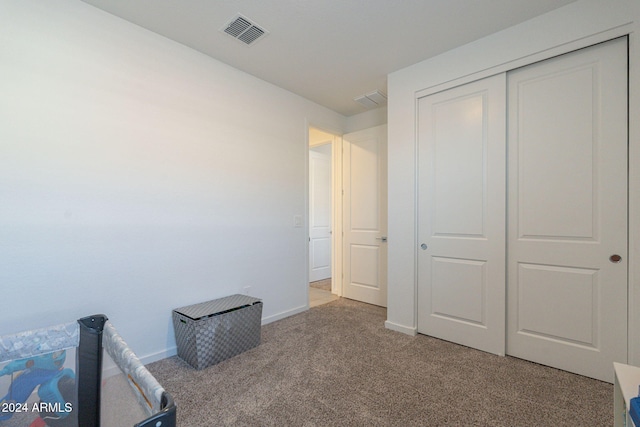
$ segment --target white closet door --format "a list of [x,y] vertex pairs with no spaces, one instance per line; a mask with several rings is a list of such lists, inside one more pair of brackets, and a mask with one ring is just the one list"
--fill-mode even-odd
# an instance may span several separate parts
[[508,76],[509,169],[508,246],[508,354],[609,382],[613,381],[612,361],[627,362],[627,48],[625,39],[620,39],[512,71]]
[[505,110],[506,86],[505,75],[501,74],[419,99],[418,110],[419,167],[418,332],[497,354],[505,354],[505,178],[506,173]]

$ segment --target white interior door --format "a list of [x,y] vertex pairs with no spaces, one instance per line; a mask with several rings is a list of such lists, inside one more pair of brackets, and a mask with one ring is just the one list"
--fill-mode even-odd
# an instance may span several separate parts
[[311,148],[309,152],[309,268],[309,282],[331,278],[331,236],[332,198],[331,194],[332,190],[331,145],[327,144],[316,148]]
[[505,125],[506,110],[505,105],[506,88],[505,75],[501,74],[421,98],[418,107],[419,172],[418,273],[418,332],[497,354],[505,354],[505,200],[506,158]]
[[368,303],[386,307],[387,298],[387,159],[387,125],[343,135],[343,231],[344,235],[343,296]]
[[508,354],[606,381],[613,382],[612,362],[627,362],[627,54],[626,39],[619,39],[513,71],[509,75],[509,202],[508,327],[507,348]]

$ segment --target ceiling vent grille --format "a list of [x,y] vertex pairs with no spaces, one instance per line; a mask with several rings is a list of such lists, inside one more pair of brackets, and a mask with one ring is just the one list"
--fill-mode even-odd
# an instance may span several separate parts
[[251,20],[239,14],[232,19],[220,30],[249,46],[267,34],[268,32],[251,21]]
[[385,105],[387,102],[387,98],[385,94],[377,90],[360,96],[353,99],[363,106],[368,109],[376,108]]

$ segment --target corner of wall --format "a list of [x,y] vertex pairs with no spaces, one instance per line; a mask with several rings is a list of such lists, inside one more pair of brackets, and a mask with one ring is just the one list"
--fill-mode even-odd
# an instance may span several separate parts
[[394,323],[389,321],[385,321],[385,328],[391,330],[402,333],[407,334],[405,335],[416,336],[417,334],[417,328],[415,327],[411,327]]
[[387,107],[381,107],[376,109],[357,114],[346,118],[346,124],[345,133],[349,133],[381,125],[387,124]]

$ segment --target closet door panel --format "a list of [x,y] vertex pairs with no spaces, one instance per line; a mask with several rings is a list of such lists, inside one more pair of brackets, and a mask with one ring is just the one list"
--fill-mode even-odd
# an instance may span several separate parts
[[612,362],[627,362],[627,59],[626,39],[619,39],[519,69],[508,74],[508,148],[509,152],[508,237],[508,323],[507,350],[508,354],[606,381],[613,382]]
[[506,163],[505,124],[505,76],[502,74],[421,98],[418,105],[419,177],[418,308],[418,332],[497,354],[505,354],[505,192]]

